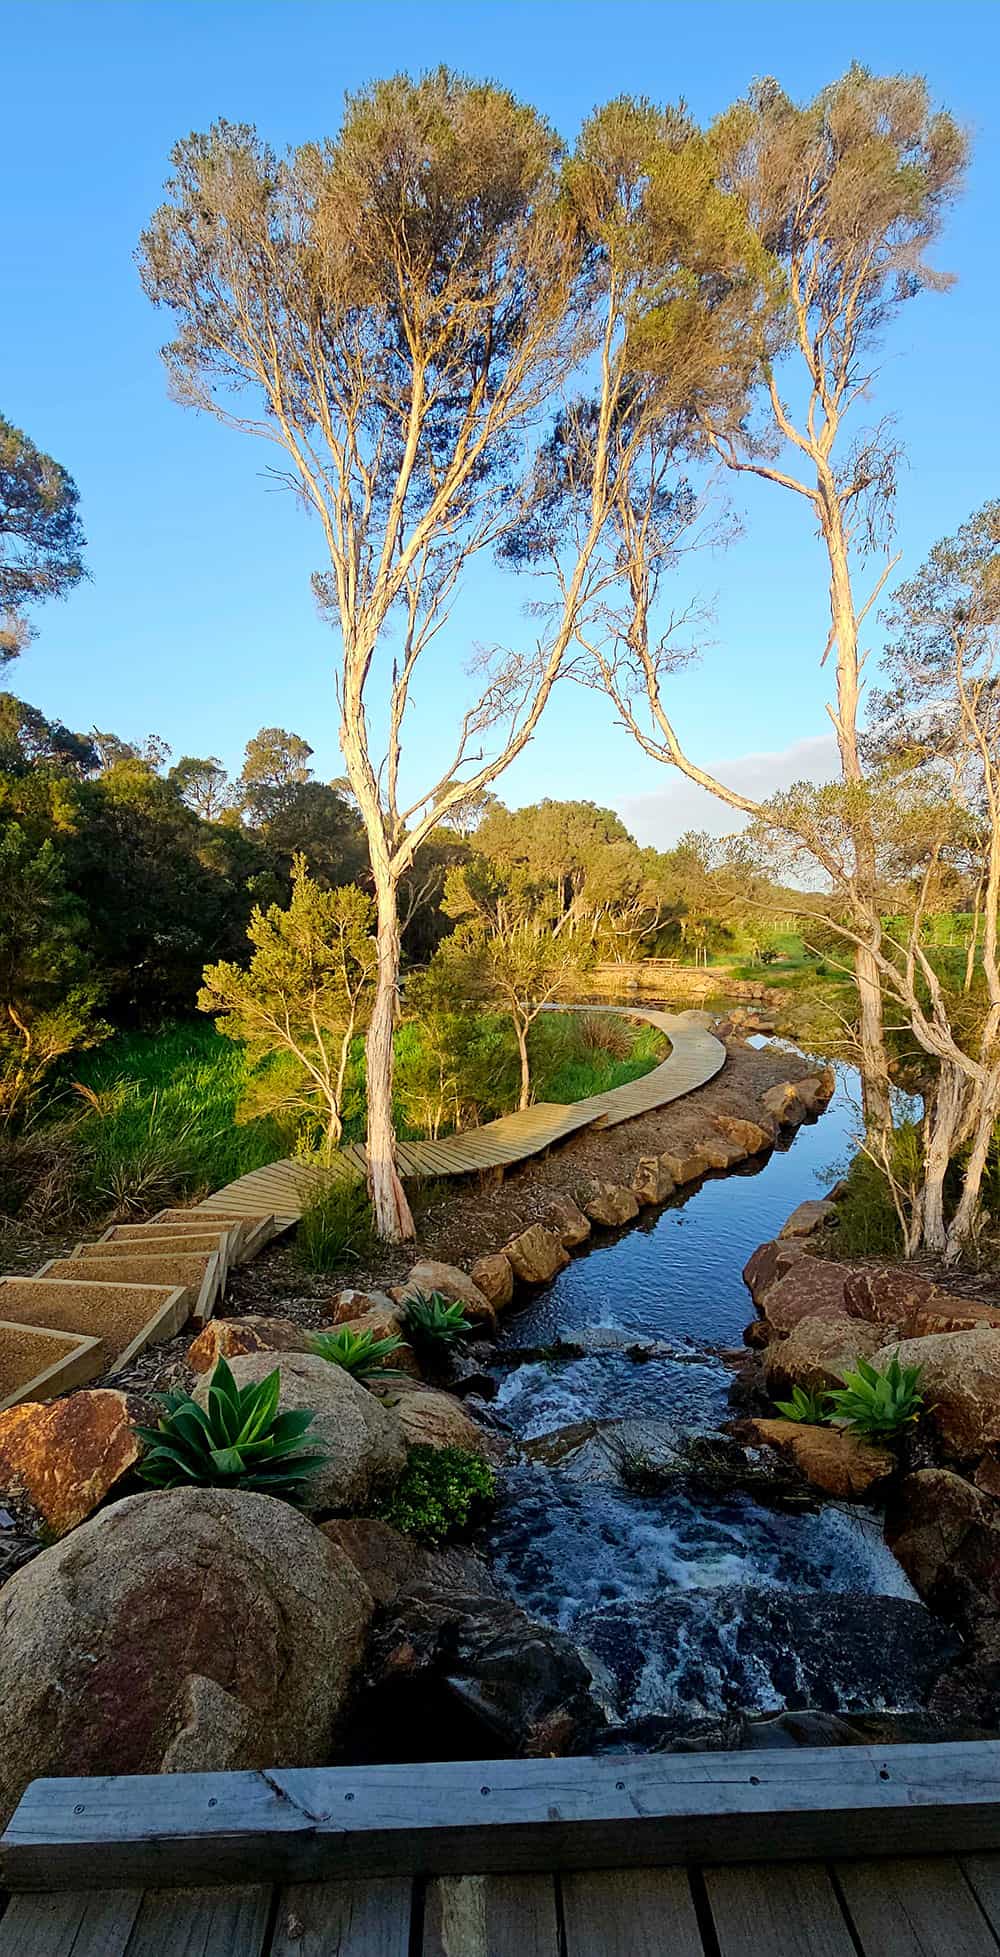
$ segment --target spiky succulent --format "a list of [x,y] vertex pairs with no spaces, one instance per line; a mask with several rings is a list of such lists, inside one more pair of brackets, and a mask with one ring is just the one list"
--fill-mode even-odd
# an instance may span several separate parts
[[370,1328],[356,1333],[345,1325],[335,1331],[317,1334],[312,1341],[312,1350],[328,1362],[339,1366],[359,1380],[374,1376],[385,1378],[398,1376],[400,1370],[389,1367],[386,1362],[406,1344],[398,1335],[392,1334],[377,1338]]
[[923,1370],[922,1366],[902,1366],[896,1353],[881,1372],[860,1357],[855,1370],[842,1373],[843,1387],[830,1393],[832,1423],[866,1436],[892,1438],[917,1421],[924,1406],[924,1399],[918,1389]]
[[810,1424],[824,1424],[830,1420],[830,1395],[824,1391],[813,1391],[795,1384],[790,1401],[776,1400],[774,1404],[779,1412],[787,1419],[797,1423]]
[[207,1410],[185,1393],[175,1392],[159,1396],[164,1410],[156,1428],[137,1427],[135,1431],[147,1448],[137,1471],[141,1478],[157,1487],[168,1488],[193,1484],[267,1493],[295,1502],[303,1496],[307,1482],[327,1460],[324,1452],[299,1452],[299,1443],[316,1416],[310,1409],[279,1412],[280,1372],[278,1368],[262,1380],[239,1388],[225,1359],[220,1357],[209,1385]]
[[402,1309],[405,1328],[413,1342],[417,1345],[447,1347],[473,1331],[463,1303],[448,1301],[439,1292],[427,1293],[416,1291],[405,1300]]

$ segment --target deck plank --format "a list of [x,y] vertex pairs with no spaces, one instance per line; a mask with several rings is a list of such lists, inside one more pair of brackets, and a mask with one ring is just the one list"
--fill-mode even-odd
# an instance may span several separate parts
[[280,1894],[270,1957],[408,1957],[413,1887],[410,1878],[388,1878],[368,1882],[290,1885]]
[[961,1866],[983,1912],[1000,1942],[1000,1854],[982,1854],[961,1857]]
[[997,1945],[957,1861],[951,1858],[912,1858],[838,1864],[835,1872],[855,1933],[866,1953],[892,1952],[892,1957],[997,1957]]
[[[600,1009],[649,1022],[668,1035],[673,1046],[669,1057],[638,1080],[575,1103],[533,1103],[529,1108],[433,1142],[407,1141],[398,1145],[401,1172],[411,1177],[473,1174],[483,1170],[510,1166],[591,1125],[610,1126],[667,1105],[710,1081],[724,1064],[725,1046],[691,1014],[676,1015],[632,1006]],[[264,1206],[299,1216],[310,1169],[296,1158],[254,1170],[207,1198],[202,1209],[233,1209],[248,1215]],[[325,1165],[325,1174],[357,1180],[367,1174],[364,1146],[354,1143],[334,1152]]]
[[[721,1957],[856,1957],[855,1946],[829,1872],[821,1863],[798,1863],[762,1868],[748,1865],[707,1869],[705,1883]],[[870,1957],[889,1957],[890,1945],[871,1950]]]
[[0,1957],[124,1957],[142,1900],[142,1891],[60,1892],[37,1896],[19,1895],[12,1898],[0,1922]]
[[230,1888],[147,1890],[126,1949],[126,1957],[263,1957],[268,1926],[272,1891],[267,1886]]
[[512,1876],[473,1876],[440,1878],[429,1882],[426,1896],[422,1957],[560,1957],[555,1885],[552,1874]]
[[665,1957],[703,1957],[703,1946],[688,1878],[682,1869],[568,1873],[561,1881],[567,1957]]

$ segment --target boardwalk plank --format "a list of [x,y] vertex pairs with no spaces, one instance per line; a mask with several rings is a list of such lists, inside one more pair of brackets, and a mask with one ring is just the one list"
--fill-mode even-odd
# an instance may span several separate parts
[[688,1878],[680,1869],[572,1873],[561,1878],[567,1957],[669,1957],[703,1957],[703,1947]]
[[412,1887],[410,1878],[392,1878],[365,1882],[293,1885],[283,1890],[279,1900],[270,1957],[409,1957]]
[[546,1875],[446,1877],[430,1882],[427,1889],[422,1957],[559,1957],[559,1939],[554,1876]]
[[1000,1941],[1000,1854],[985,1854],[961,1857],[961,1865],[982,1910]]
[[146,1891],[125,1957],[263,1957],[270,1909],[271,1889],[256,1886],[227,1889],[215,1888],[201,1890],[167,1889]]
[[0,1957],[123,1957],[142,1901],[142,1891],[66,1892],[37,1896],[20,1895],[12,1898],[0,1924]]
[[[721,1957],[857,1957],[853,1941],[829,1873],[820,1863],[799,1863],[762,1869],[754,1866],[713,1868],[705,1871],[705,1883]],[[889,1945],[871,1951],[871,1957],[888,1957]]]
[[[432,1143],[408,1141],[399,1145],[401,1168],[407,1176],[463,1175],[511,1165],[592,1124],[611,1126],[673,1101],[711,1080],[725,1062],[725,1048],[715,1036],[688,1018],[637,1007],[605,1009],[648,1021],[670,1036],[673,1048],[667,1059],[639,1080],[572,1104],[541,1103]],[[310,1169],[290,1159],[251,1172],[207,1199],[203,1209],[235,1208],[242,1214],[251,1214],[263,1205],[299,1216]],[[361,1144],[351,1144],[331,1155],[326,1172],[344,1179],[358,1179],[366,1174],[366,1158]]]
[[838,1864],[836,1874],[849,1916],[862,1947],[874,1957],[880,1952],[891,1952],[893,1957],[997,1957],[997,1945],[956,1860],[948,1858],[912,1858]]

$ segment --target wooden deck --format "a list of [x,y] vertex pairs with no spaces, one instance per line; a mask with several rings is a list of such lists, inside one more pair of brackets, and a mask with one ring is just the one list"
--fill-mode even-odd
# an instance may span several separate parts
[[[725,1061],[725,1047],[705,1026],[706,1015],[693,1011],[676,1015],[630,1005],[600,1009],[647,1021],[669,1037],[672,1049],[666,1060],[636,1081],[572,1104],[541,1103],[435,1142],[415,1141],[397,1144],[401,1174],[413,1178],[454,1176],[504,1168],[538,1153],[586,1126],[610,1126],[666,1105],[705,1084],[718,1073]],[[366,1175],[366,1152],[361,1144],[350,1144],[337,1151],[321,1173],[298,1159],[283,1160],[251,1172],[219,1190],[197,1207],[201,1211],[230,1211],[249,1215],[269,1211],[299,1217],[312,1180],[320,1173],[360,1181]]]
[[36,1782],[28,1791],[1,1845],[5,1879],[14,1891],[0,1925],[0,1957],[996,1957],[1000,1947],[1000,1742],[965,1744],[533,1761]]

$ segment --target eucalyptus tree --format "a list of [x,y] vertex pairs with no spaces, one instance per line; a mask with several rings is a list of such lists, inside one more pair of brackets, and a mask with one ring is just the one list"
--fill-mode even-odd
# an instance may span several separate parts
[[79,515],[77,487],[66,469],[37,447],[25,433],[0,414],[0,668],[15,658],[33,638],[35,629],[29,614],[34,606],[48,598],[63,596],[87,575],[83,558],[85,540]]
[[[688,284],[675,283],[634,336],[637,364],[662,381],[690,362],[692,344],[708,366],[714,355],[739,384],[729,394],[692,393],[688,401],[708,450],[731,472],[754,474],[799,499],[824,543],[830,625],[820,664],[834,654],[837,696],[827,709],[836,734],[843,782],[857,792],[849,877],[866,1121],[870,1134],[887,1133],[891,1114],[878,956],[880,932],[875,845],[865,820],[859,719],[864,661],[861,629],[892,569],[890,545],[899,448],[890,419],[870,420],[883,332],[906,301],[949,283],[924,257],[960,187],[967,142],[952,117],[934,109],[922,78],[876,75],[855,66],[808,104],[796,105],[772,80],[759,83],[691,146],[689,160],[669,159],[659,211],[664,248],[688,266]],[[649,615],[657,579],[669,557],[650,522],[651,484],[638,493],[624,485],[619,529],[628,567],[625,627],[605,639],[600,671],[645,749],[751,816],[758,807],[691,761],[666,707],[663,684],[679,652],[677,629],[657,635]],[[691,182],[707,167],[714,194],[700,202],[689,195]],[[730,209],[729,222],[718,214],[718,194]]]
[[[634,194],[612,147],[583,143],[570,169],[546,121],[506,91],[439,71],[414,82],[400,75],[348,99],[340,133],[279,159],[250,127],[222,123],[177,145],[167,196],[141,241],[142,276],[150,297],[174,313],[176,336],[164,354],[178,396],[275,446],[278,473],[320,522],[328,561],[314,583],[339,636],[336,664],[341,748],[366,835],[377,906],[378,979],[367,1041],[368,1166],[377,1227],[387,1239],[412,1235],[412,1219],[396,1166],[392,1111],[392,1050],[400,953],[398,888],[431,831],[489,787],[532,738],[566,656],[606,514],[609,437],[624,380],[623,323],[638,272],[615,241],[624,202]],[[469,561],[520,534],[538,514],[539,483],[530,463],[538,418],[583,362],[596,378],[587,493],[544,561],[548,582],[527,645],[485,649],[470,706],[456,708],[453,752],[430,781],[414,782],[418,753],[403,747],[415,682],[429,648],[452,647],[446,626]]]

